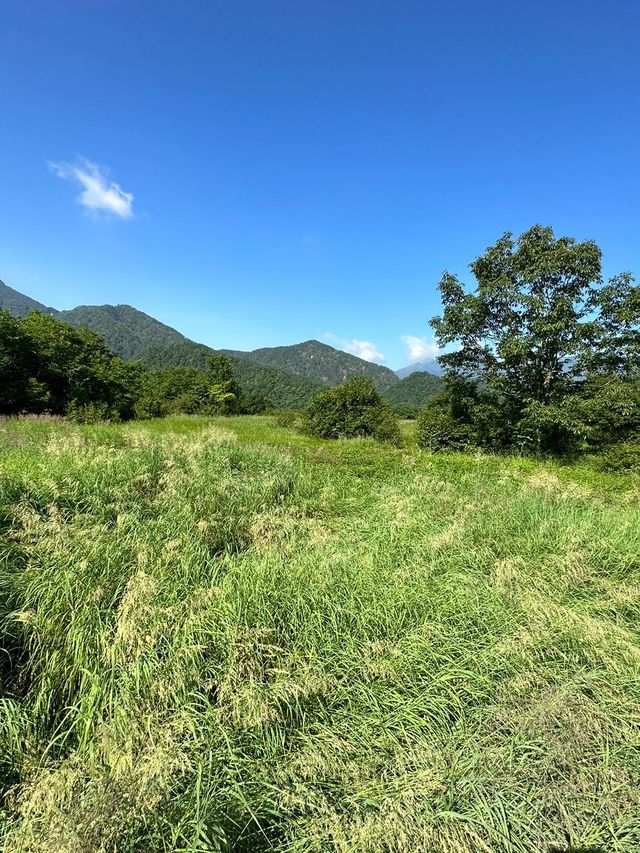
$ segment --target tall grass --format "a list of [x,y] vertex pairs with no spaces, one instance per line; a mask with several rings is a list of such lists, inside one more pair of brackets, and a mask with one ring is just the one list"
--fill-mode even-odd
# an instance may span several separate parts
[[182,419],[117,426],[75,427],[54,421],[0,423],[0,675],[0,836],[7,851],[82,853],[105,851],[508,851],[569,850],[634,851],[640,849],[640,524],[638,480],[632,477],[487,456],[431,456],[409,446],[395,451],[367,441],[325,443],[278,429],[270,418]]

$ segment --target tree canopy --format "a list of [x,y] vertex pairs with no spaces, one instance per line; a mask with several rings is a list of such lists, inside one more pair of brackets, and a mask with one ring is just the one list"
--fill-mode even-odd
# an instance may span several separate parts
[[35,312],[21,319],[14,318],[8,311],[0,311],[0,414],[13,414],[21,411],[66,414],[72,410],[77,413],[89,406],[101,405],[102,414],[123,419],[132,417],[138,393],[141,373],[139,368],[125,362],[109,350],[99,336],[85,329],[76,330],[52,317]]
[[508,232],[470,265],[477,284],[474,292],[467,292],[456,276],[445,272],[439,285],[444,312],[430,321],[440,346],[456,345],[457,349],[439,357],[439,361],[449,372],[478,380],[519,404],[533,400],[545,405],[563,398],[571,389],[575,379],[595,370],[629,376],[636,369],[640,350],[640,290],[629,273],[614,277],[603,287],[600,249],[593,240],[579,242],[569,237],[555,238],[552,228],[536,225],[516,239]]
[[400,439],[399,427],[388,402],[382,397],[369,377],[354,377],[342,385],[320,391],[312,399],[305,413],[306,430],[312,435],[324,438],[340,438],[373,437],[389,443],[398,443]]
[[554,236],[552,228],[536,225],[516,239],[508,232],[470,265],[477,287],[468,291],[456,276],[445,272],[438,287],[443,301],[443,314],[430,320],[440,347],[454,347],[438,358],[446,370],[447,390],[429,402],[421,422],[422,443],[448,446],[475,443],[495,448],[517,446],[523,449],[565,452],[572,448],[588,446],[596,434],[605,442],[601,410],[595,404],[595,395],[604,395],[619,407],[626,397],[629,411],[623,418],[624,429],[610,430],[608,440],[621,440],[640,425],[640,410],[634,408],[637,395],[629,389],[640,377],[640,289],[629,272],[603,282],[600,249],[594,241]]

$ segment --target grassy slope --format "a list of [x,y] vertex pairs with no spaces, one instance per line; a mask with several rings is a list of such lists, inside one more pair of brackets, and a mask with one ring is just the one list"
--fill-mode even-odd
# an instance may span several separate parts
[[142,424],[83,428],[38,421],[0,423],[0,521],[6,534],[0,551],[0,620],[4,641],[0,719],[0,779],[15,787],[0,805],[8,851],[172,850],[515,851],[566,849],[566,841],[604,851],[636,851],[640,846],[639,583],[640,526],[637,479],[495,457],[420,454],[410,446],[396,452],[365,441],[326,443],[276,429],[269,418],[182,419]]

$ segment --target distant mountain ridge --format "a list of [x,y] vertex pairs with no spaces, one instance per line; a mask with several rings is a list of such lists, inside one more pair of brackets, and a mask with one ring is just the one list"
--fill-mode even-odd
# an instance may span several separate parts
[[181,333],[130,305],[102,305],[96,306],[84,305],[57,313],[58,318],[77,328],[86,327],[104,337],[110,347],[126,360],[136,359],[141,351],[148,347],[151,340],[158,346],[164,346],[188,340]]
[[424,371],[414,372],[401,379],[386,392],[385,396],[394,404],[406,404],[417,407],[421,407],[427,398],[439,392],[443,385],[443,378]]
[[427,372],[436,376],[442,376],[444,372],[442,368],[435,357],[431,357],[414,363],[413,363],[396,371],[395,373],[398,378],[403,379],[409,376],[413,373],[420,372]]
[[[316,340],[288,346],[261,348],[253,351],[217,350],[189,339],[176,330],[130,305],[84,305],[61,311],[47,306],[0,282],[0,309],[6,309],[16,316],[25,316],[36,310],[55,317],[77,328],[86,327],[102,336],[110,348],[124,359],[137,361],[150,368],[165,368],[177,366],[204,367],[209,356],[219,352],[230,359],[235,377],[245,392],[264,396],[276,409],[302,409],[314,393],[322,387],[340,384],[354,376],[370,377],[380,392],[397,402],[410,402],[420,406],[426,397],[437,390],[434,384],[435,376],[410,383],[406,391],[395,373],[387,367],[369,362]],[[427,395],[418,400],[423,392]]]
[[311,340],[298,344],[285,346],[262,348],[251,351],[222,350],[221,352],[230,356],[244,358],[288,372],[303,376],[323,385],[332,386],[341,384],[353,376],[365,376],[371,378],[379,391],[384,392],[397,382],[397,377],[390,368],[364,360],[353,355],[316,340]]

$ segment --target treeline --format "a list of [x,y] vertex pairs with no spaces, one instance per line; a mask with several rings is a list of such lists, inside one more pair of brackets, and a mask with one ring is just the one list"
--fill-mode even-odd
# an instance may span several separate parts
[[[304,420],[308,432],[326,438],[369,436],[397,444],[400,436],[395,415],[412,416],[417,400],[439,387],[418,416],[418,445],[431,450],[480,449],[571,457],[584,452],[610,452],[623,460],[640,459],[640,288],[628,272],[603,282],[600,249],[594,242],[555,237],[551,228],[535,226],[516,239],[507,233],[470,265],[477,286],[470,291],[454,276],[445,272],[439,285],[444,313],[430,321],[444,354],[438,359],[446,371],[444,380],[420,372],[395,386],[394,409],[367,377],[355,378],[341,387],[321,389],[304,377],[292,377],[303,385],[292,392],[299,408],[309,401]],[[20,319],[0,310],[0,414],[51,412],[80,420],[118,420],[179,414],[259,413],[272,408],[270,401],[252,390],[252,381],[238,382],[235,361],[190,342],[172,342],[163,354],[168,360],[193,358],[191,367],[126,362],[112,352],[101,337],[85,329],[75,329],[48,315],[33,313]],[[264,370],[272,370],[275,390],[286,376],[279,371],[244,362],[259,373],[264,388]]]
[[267,411],[271,405],[263,396],[244,392],[235,379],[228,359],[219,355],[210,355],[203,370],[191,367],[174,367],[161,370],[148,369],[138,363],[126,362],[110,350],[100,336],[84,328],[76,329],[50,316],[34,312],[23,318],[15,318],[7,311],[0,311],[0,415],[27,413],[62,415],[78,421],[127,420],[138,417],[159,417],[171,414],[250,414]]
[[[225,354],[231,366],[235,379],[246,395],[265,398],[277,409],[303,409],[318,389],[318,384],[304,376],[286,373],[281,370],[243,358],[239,358]],[[216,353],[205,345],[186,340],[166,344],[147,346],[138,353],[135,359],[150,369],[167,369],[173,367],[193,367],[199,370],[205,369],[209,358]]]

